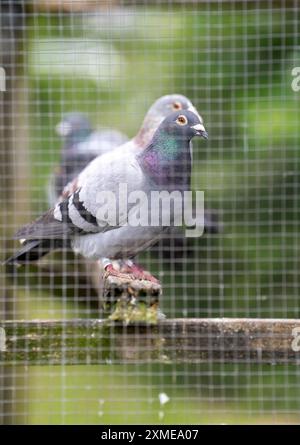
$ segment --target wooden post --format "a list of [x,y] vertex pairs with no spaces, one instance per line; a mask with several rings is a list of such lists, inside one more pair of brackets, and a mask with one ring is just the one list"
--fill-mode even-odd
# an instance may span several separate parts
[[119,363],[197,363],[204,362],[227,363],[269,363],[274,364],[287,363],[300,364],[300,320],[292,319],[237,319],[222,318],[218,319],[176,319],[164,320],[155,325],[148,325],[144,323],[133,323],[129,325],[103,320],[29,321],[11,321],[0,323],[0,363],[27,365],[65,365]]
[[100,296],[102,291],[102,300],[103,308],[110,320],[128,323],[133,322],[146,322],[156,324],[158,319],[162,314],[159,309],[159,299],[162,292],[161,284],[146,280],[132,279],[129,274],[124,273],[119,276],[113,276],[106,272],[103,272],[103,289],[98,291]]

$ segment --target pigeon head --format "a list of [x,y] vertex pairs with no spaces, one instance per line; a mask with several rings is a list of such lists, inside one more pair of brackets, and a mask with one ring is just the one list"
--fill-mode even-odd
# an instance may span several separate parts
[[62,137],[67,141],[75,143],[75,142],[79,142],[85,139],[91,134],[93,130],[89,121],[85,115],[80,113],[69,113],[64,116],[61,122],[56,125],[56,133]]
[[144,147],[151,141],[153,135],[159,126],[166,117],[173,113],[177,111],[181,111],[187,110],[191,111],[198,116],[200,120],[202,120],[197,110],[193,105],[191,101],[186,97],[182,95],[176,94],[166,95],[161,97],[155,101],[148,111],[146,115],[141,128],[137,136],[137,140],[138,144]]
[[154,137],[162,136],[171,139],[178,141],[184,141],[189,142],[193,137],[198,136],[208,139],[208,134],[205,129],[202,118],[200,117],[198,113],[196,115],[193,111],[187,110],[182,110],[171,113],[168,117],[167,116],[159,127]]
[[198,136],[206,138],[208,136],[200,116],[189,110],[180,110],[172,113],[164,119],[156,131],[151,141],[145,149],[138,156],[139,162],[143,170],[151,179],[157,185],[166,187],[166,189],[188,189],[190,181],[191,169],[191,153],[190,142],[193,137]]
[[[156,100],[149,110],[148,114],[150,115],[154,114],[161,121],[171,113],[177,111],[190,109],[190,110],[195,112],[195,108],[190,100],[186,97],[182,95],[176,94],[168,95],[163,96]],[[197,110],[196,113],[197,115]]]

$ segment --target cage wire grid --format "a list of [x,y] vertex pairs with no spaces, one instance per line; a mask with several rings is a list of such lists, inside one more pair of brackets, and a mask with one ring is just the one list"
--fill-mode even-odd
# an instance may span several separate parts
[[[179,93],[189,97],[203,118],[210,137],[207,141],[193,140],[192,188],[205,191],[205,206],[212,218],[212,228],[199,238],[161,243],[139,255],[139,262],[162,281],[163,293],[160,304],[167,318],[239,317],[244,318],[299,318],[299,312],[299,204],[299,92],[293,90],[292,69],[299,65],[299,6],[297,1],[125,1],[5,1],[1,2],[1,66],[5,69],[6,91],[1,92],[0,126],[1,152],[1,260],[7,258],[18,246],[11,238],[16,230],[49,208],[49,179],[60,160],[63,141],[54,129],[66,113],[79,111],[86,114],[93,128],[113,128],[131,138],[136,134],[150,105],[161,95]],[[66,347],[55,366],[50,364],[31,365],[31,350],[25,341],[22,352],[27,365],[0,365],[0,423],[35,424],[144,424],[300,423],[299,367],[295,364],[254,364],[250,359],[242,364],[227,361],[196,363],[151,362],[119,364],[109,357],[98,364],[65,365],[70,350]],[[93,273],[93,265],[66,250],[48,255],[37,264],[27,264],[17,269],[0,268],[0,311],[2,320],[84,320],[101,318],[98,292],[94,289],[100,278]],[[106,342],[120,345],[123,333],[107,332]],[[58,340],[56,335],[45,340],[50,351],[55,355]],[[61,334],[68,340],[68,324]],[[141,335],[137,330],[133,337],[138,343]],[[86,345],[84,336],[77,349]]]

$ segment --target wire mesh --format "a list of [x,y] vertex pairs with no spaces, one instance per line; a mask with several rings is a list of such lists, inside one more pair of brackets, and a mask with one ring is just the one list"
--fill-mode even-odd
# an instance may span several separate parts
[[[68,112],[81,112],[87,116],[93,129],[112,128],[131,138],[136,134],[150,105],[161,95],[179,93],[189,98],[203,117],[210,137],[206,142],[198,140],[193,142],[192,188],[204,191],[208,222],[206,232],[199,238],[165,240],[139,255],[139,262],[161,280],[164,289],[160,304],[167,318],[237,317],[299,318],[299,260],[298,256],[299,208],[298,202],[299,184],[299,97],[296,68],[299,64],[299,7],[296,1],[131,1],[58,1],[1,1],[1,82],[0,134],[1,144],[1,248],[3,261],[17,248],[17,242],[10,240],[14,232],[49,208],[49,181],[60,162],[64,139],[55,132],[56,126]],[[291,364],[278,365],[245,363],[169,363],[157,362],[118,364],[109,359],[98,365],[56,365],[32,366],[25,343],[26,366],[0,364],[0,423],[49,424],[218,423],[299,423],[299,367]],[[0,311],[2,320],[67,320],[101,318],[101,311],[97,287],[100,281],[91,264],[66,249],[15,269],[0,267]],[[55,339],[49,337],[49,346],[55,352]]]

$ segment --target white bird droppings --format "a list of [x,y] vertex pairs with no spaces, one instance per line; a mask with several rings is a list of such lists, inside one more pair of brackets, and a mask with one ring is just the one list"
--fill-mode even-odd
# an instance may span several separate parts
[[168,401],[169,403],[170,398],[169,397],[166,393],[160,393],[159,396],[159,401],[161,405],[165,405]]

